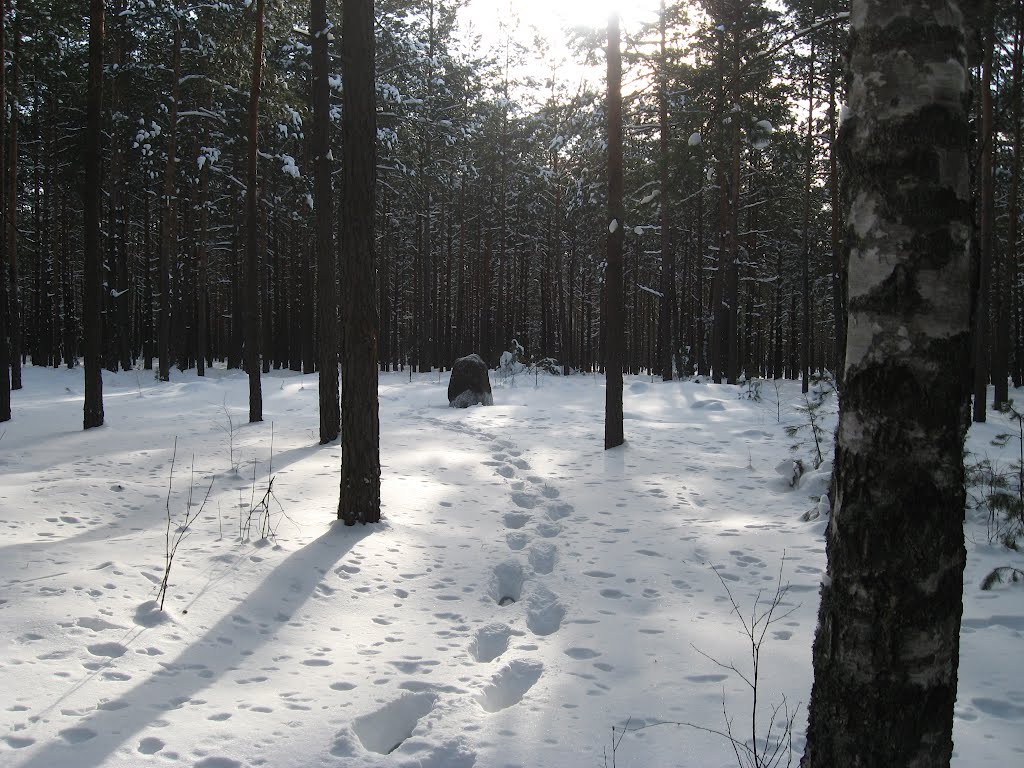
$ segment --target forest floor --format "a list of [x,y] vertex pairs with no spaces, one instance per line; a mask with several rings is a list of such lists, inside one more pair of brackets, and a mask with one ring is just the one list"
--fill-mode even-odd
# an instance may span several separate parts
[[[602,451],[604,380],[595,376],[493,378],[495,406],[448,409],[445,374],[380,376],[384,524],[347,529],[334,522],[339,494],[340,444],[318,445],[317,377],[277,371],[263,378],[265,422],[247,425],[247,381],[240,372],[173,373],[171,383],[155,383],[150,372],[105,374],[106,427],[82,432],[82,373],[28,367],[23,390],[13,394],[14,420],[0,427],[0,681],[0,764],[14,768],[318,766],[520,767],[736,766],[725,719],[740,742],[777,736],[792,722],[794,754],[802,749],[827,516],[810,519],[827,484],[830,462],[814,472],[814,439],[797,382],[762,383],[758,400],[748,388],[626,377],[626,446]],[[955,765],[976,768],[1024,764],[1024,584],[979,589],[996,566],[1024,567],[1024,555],[990,541],[986,513],[969,509]],[[988,424],[971,429],[969,462],[985,458],[1008,471],[1019,458],[1015,422],[993,413]],[[176,551],[163,614],[152,605],[163,575],[168,505],[177,525],[186,511],[190,486],[196,519]],[[783,590],[760,645],[756,725],[752,722],[751,645],[729,595],[746,620],[771,608],[780,576]],[[819,388],[822,453],[831,458],[837,396]],[[257,509],[246,532],[245,521],[272,479],[269,513]],[[810,470],[791,487],[795,458]],[[991,442],[1005,431],[1016,437],[1002,448]]]

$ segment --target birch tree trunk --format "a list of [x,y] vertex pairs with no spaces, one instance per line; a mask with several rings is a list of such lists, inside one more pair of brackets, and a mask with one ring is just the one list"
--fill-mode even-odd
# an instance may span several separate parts
[[847,356],[834,476],[835,504],[827,534],[827,563],[813,655],[815,671],[803,768],[948,765],[951,757],[965,555],[962,526],[964,505],[961,406],[969,389],[970,281],[972,228],[968,150],[969,75],[966,60],[963,3],[955,0],[909,4],[894,0],[852,0],[850,118],[842,125],[840,153],[850,176],[845,199],[846,233],[850,243]]

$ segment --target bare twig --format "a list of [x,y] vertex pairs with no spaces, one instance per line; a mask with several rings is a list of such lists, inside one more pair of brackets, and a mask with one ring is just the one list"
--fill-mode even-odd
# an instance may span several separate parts
[[182,521],[172,533],[173,515],[171,509],[171,498],[173,482],[173,475],[176,458],[177,437],[175,438],[169,474],[167,497],[165,503],[166,517],[165,540],[165,567],[157,595],[159,610],[163,610],[164,604],[169,587],[170,572],[178,549],[182,541],[190,535],[192,523],[202,514],[209,499],[216,477],[212,476],[202,502],[193,513],[194,475],[194,455],[192,462],[189,489]]

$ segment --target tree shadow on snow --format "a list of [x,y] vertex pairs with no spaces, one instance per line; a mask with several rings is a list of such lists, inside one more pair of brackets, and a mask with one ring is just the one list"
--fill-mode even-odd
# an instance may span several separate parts
[[[20,768],[77,768],[101,763],[142,730],[201,691],[212,686],[227,673],[239,670],[256,651],[274,640],[277,628],[290,620],[302,607],[322,581],[353,548],[375,529],[367,526],[348,528],[337,522],[319,538],[288,556],[255,590],[230,609],[219,621],[171,662],[126,693],[80,720],[69,731],[85,735],[87,740],[68,743],[57,741],[45,743]],[[243,615],[252,621],[251,631],[239,632],[234,616]]]

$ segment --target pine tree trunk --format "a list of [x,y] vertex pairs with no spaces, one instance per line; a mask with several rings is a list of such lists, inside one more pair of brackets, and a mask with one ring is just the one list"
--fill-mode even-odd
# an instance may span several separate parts
[[[128,219],[126,204],[127,191],[123,145],[125,139],[124,132],[118,127],[119,117],[112,128],[110,200],[112,225],[113,285],[109,292],[113,305],[110,320],[115,332],[109,348],[117,369],[130,370],[133,364],[131,314],[132,295],[130,289],[128,255]],[[112,11],[117,20],[114,54],[116,69],[111,79],[111,113],[120,116],[122,101],[122,75],[126,61],[124,18],[122,14],[125,7],[124,0],[119,0]]]
[[160,294],[157,353],[158,357],[158,379],[168,382],[171,358],[171,279],[172,261],[177,262],[177,199],[176,188],[177,118],[180,89],[181,46],[181,21],[175,16],[174,25],[172,65],[171,104],[169,117],[167,155],[164,180],[163,221],[159,261],[159,274],[158,287]]
[[996,324],[992,354],[992,377],[994,385],[993,407],[1002,410],[1009,401],[1008,385],[1010,344],[1010,303],[1013,297],[1012,286],[1016,285],[1016,243],[1019,224],[1017,219],[1019,212],[1018,204],[1020,177],[1020,102],[1019,85],[1021,77],[1020,27],[1022,15],[1021,4],[1017,2],[1012,59],[1011,102],[1013,144],[1008,205],[1009,219],[1006,251],[999,258],[993,294]]
[[617,14],[609,17],[607,51],[608,219],[606,286],[606,343],[605,347],[606,391],[604,443],[605,450],[622,445],[624,441],[623,410],[623,377],[622,373],[624,353],[623,278],[624,225],[625,221],[622,134],[621,64],[619,22]]
[[11,117],[9,127],[7,213],[7,255],[9,263],[9,283],[8,308],[10,347],[10,385],[12,390],[20,390],[22,386],[21,360],[22,354],[22,308],[18,273],[19,269],[17,227],[18,195],[18,139],[20,40],[20,8],[16,7],[15,0],[10,0],[9,6],[14,20],[11,66],[10,111]]
[[[1012,65],[1011,95],[1012,107],[1012,157],[1009,207],[1008,251],[1006,255],[1006,279],[1011,287],[1008,294],[1015,316],[1015,336],[1016,342],[1013,357],[1013,375],[1014,385],[1020,387],[1024,382],[1022,367],[1024,354],[1019,342],[1022,335],[1021,280],[1019,251],[1017,242],[1019,230],[1022,138],[1022,65],[1024,61],[1024,4],[1017,3],[1016,9]],[[1006,354],[1009,354],[1010,341],[1008,337],[1005,341]],[[997,401],[1001,395],[1008,396],[1008,392],[997,391]]]
[[208,334],[209,258],[208,238],[209,234],[209,206],[208,201],[210,168],[208,157],[199,171],[199,198],[197,206],[199,210],[199,229],[197,241],[197,253],[198,275],[196,288],[197,302],[196,360],[198,376],[204,376],[208,357],[210,353]]
[[143,201],[143,256],[145,267],[143,295],[143,364],[145,370],[152,370],[152,362],[154,354],[154,308],[153,285],[153,259],[151,249],[151,233],[150,196],[147,192],[142,195]]
[[256,0],[255,27],[252,74],[248,112],[248,133],[246,195],[246,237],[245,326],[245,366],[249,382],[249,423],[262,421],[262,398],[260,364],[260,292],[259,214],[258,181],[258,115],[261,86],[264,28],[264,0]]
[[[739,115],[735,115],[730,123],[731,146],[728,189],[728,225],[725,282],[723,299],[726,304],[723,313],[724,329],[723,351],[726,377],[729,384],[737,384],[739,375],[739,333],[738,324],[739,290],[739,210],[741,199],[741,139]],[[738,32],[734,32],[733,41],[732,76],[732,105],[740,104],[740,41]],[[738,27],[738,18],[733,18],[734,30]],[[738,17],[738,6],[734,6]]]
[[838,132],[836,65],[834,61],[830,63],[829,97],[829,187],[831,207],[831,241],[833,274],[832,279],[833,309],[835,332],[835,360],[834,368],[837,386],[842,387],[842,377],[845,366],[846,334],[847,325],[845,275],[846,269],[842,236],[841,208],[838,158],[836,148]]
[[[10,359],[7,285],[8,287],[8,273],[6,253],[5,219],[0,224],[0,423],[12,419],[11,402]],[[5,135],[6,109],[6,74],[4,66],[0,66],[0,211],[4,211],[6,190],[2,177],[5,164],[3,135]],[[0,11],[0,63],[5,60],[6,37],[5,32],[5,14]]]
[[378,321],[375,285],[375,229],[376,133],[374,14],[373,0],[346,0],[343,7],[342,41],[344,214],[342,227],[344,260],[343,281],[347,295],[344,304],[345,347],[343,351],[341,408],[342,428],[342,469],[338,517],[347,525],[378,522],[380,518],[380,478],[378,390]]
[[810,345],[811,313],[810,280],[811,236],[810,211],[811,207],[811,184],[813,177],[814,149],[814,96],[815,46],[812,38],[810,45],[808,84],[808,118],[805,149],[805,167],[803,217],[803,255],[801,267],[802,287],[801,381],[801,389],[804,394],[808,393],[811,368],[810,359],[811,349]]
[[[835,503],[827,534],[827,564],[813,654],[815,672],[803,768],[949,765],[951,754],[965,554],[962,527],[964,507],[961,406],[970,387],[968,368],[970,337],[970,259],[972,221],[968,143],[969,81],[960,3],[952,2],[941,17],[925,5],[908,5],[898,0],[853,0],[850,117],[842,126],[840,152],[847,169],[846,222],[850,246],[847,360],[834,475]],[[940,76],[943,89],[926,87]]]
[[659,100],[660,204],[661,294],[659,305],[658,363],[663,381],[671,381],[673,377],[673,320],[675,316],[675,258],[670,241],[670,218],[669,145],[668,82],[666,43],[666,9],[664,0],[660,4],[660,51]]
[[979,141],[981,145],[979,189],[979,230],[980,258],[978,264],[977,292],[974,316],[973,361],[974,370],[973,391],[973,422],[986,422],[987,391],[990,369],[990,328],[989,315],[994,243],[994,184],[993,163],[995,134],[993,128],[993,105],[992,92],[995,31],[992,13],[992,1],[985,2],[982,16],[984,43],[981,91],[981,123]]
[[85,330],[84,381],[85,388],[83,421],[84,429],[102,426],[104,422],[102,387],[102,282],[101,227],[101,179],[104,12],[104,0],[91,0],[90,7],[87,119],[84,154],[85,171],[84,206],[84,250],[85,254],[83,310]]

